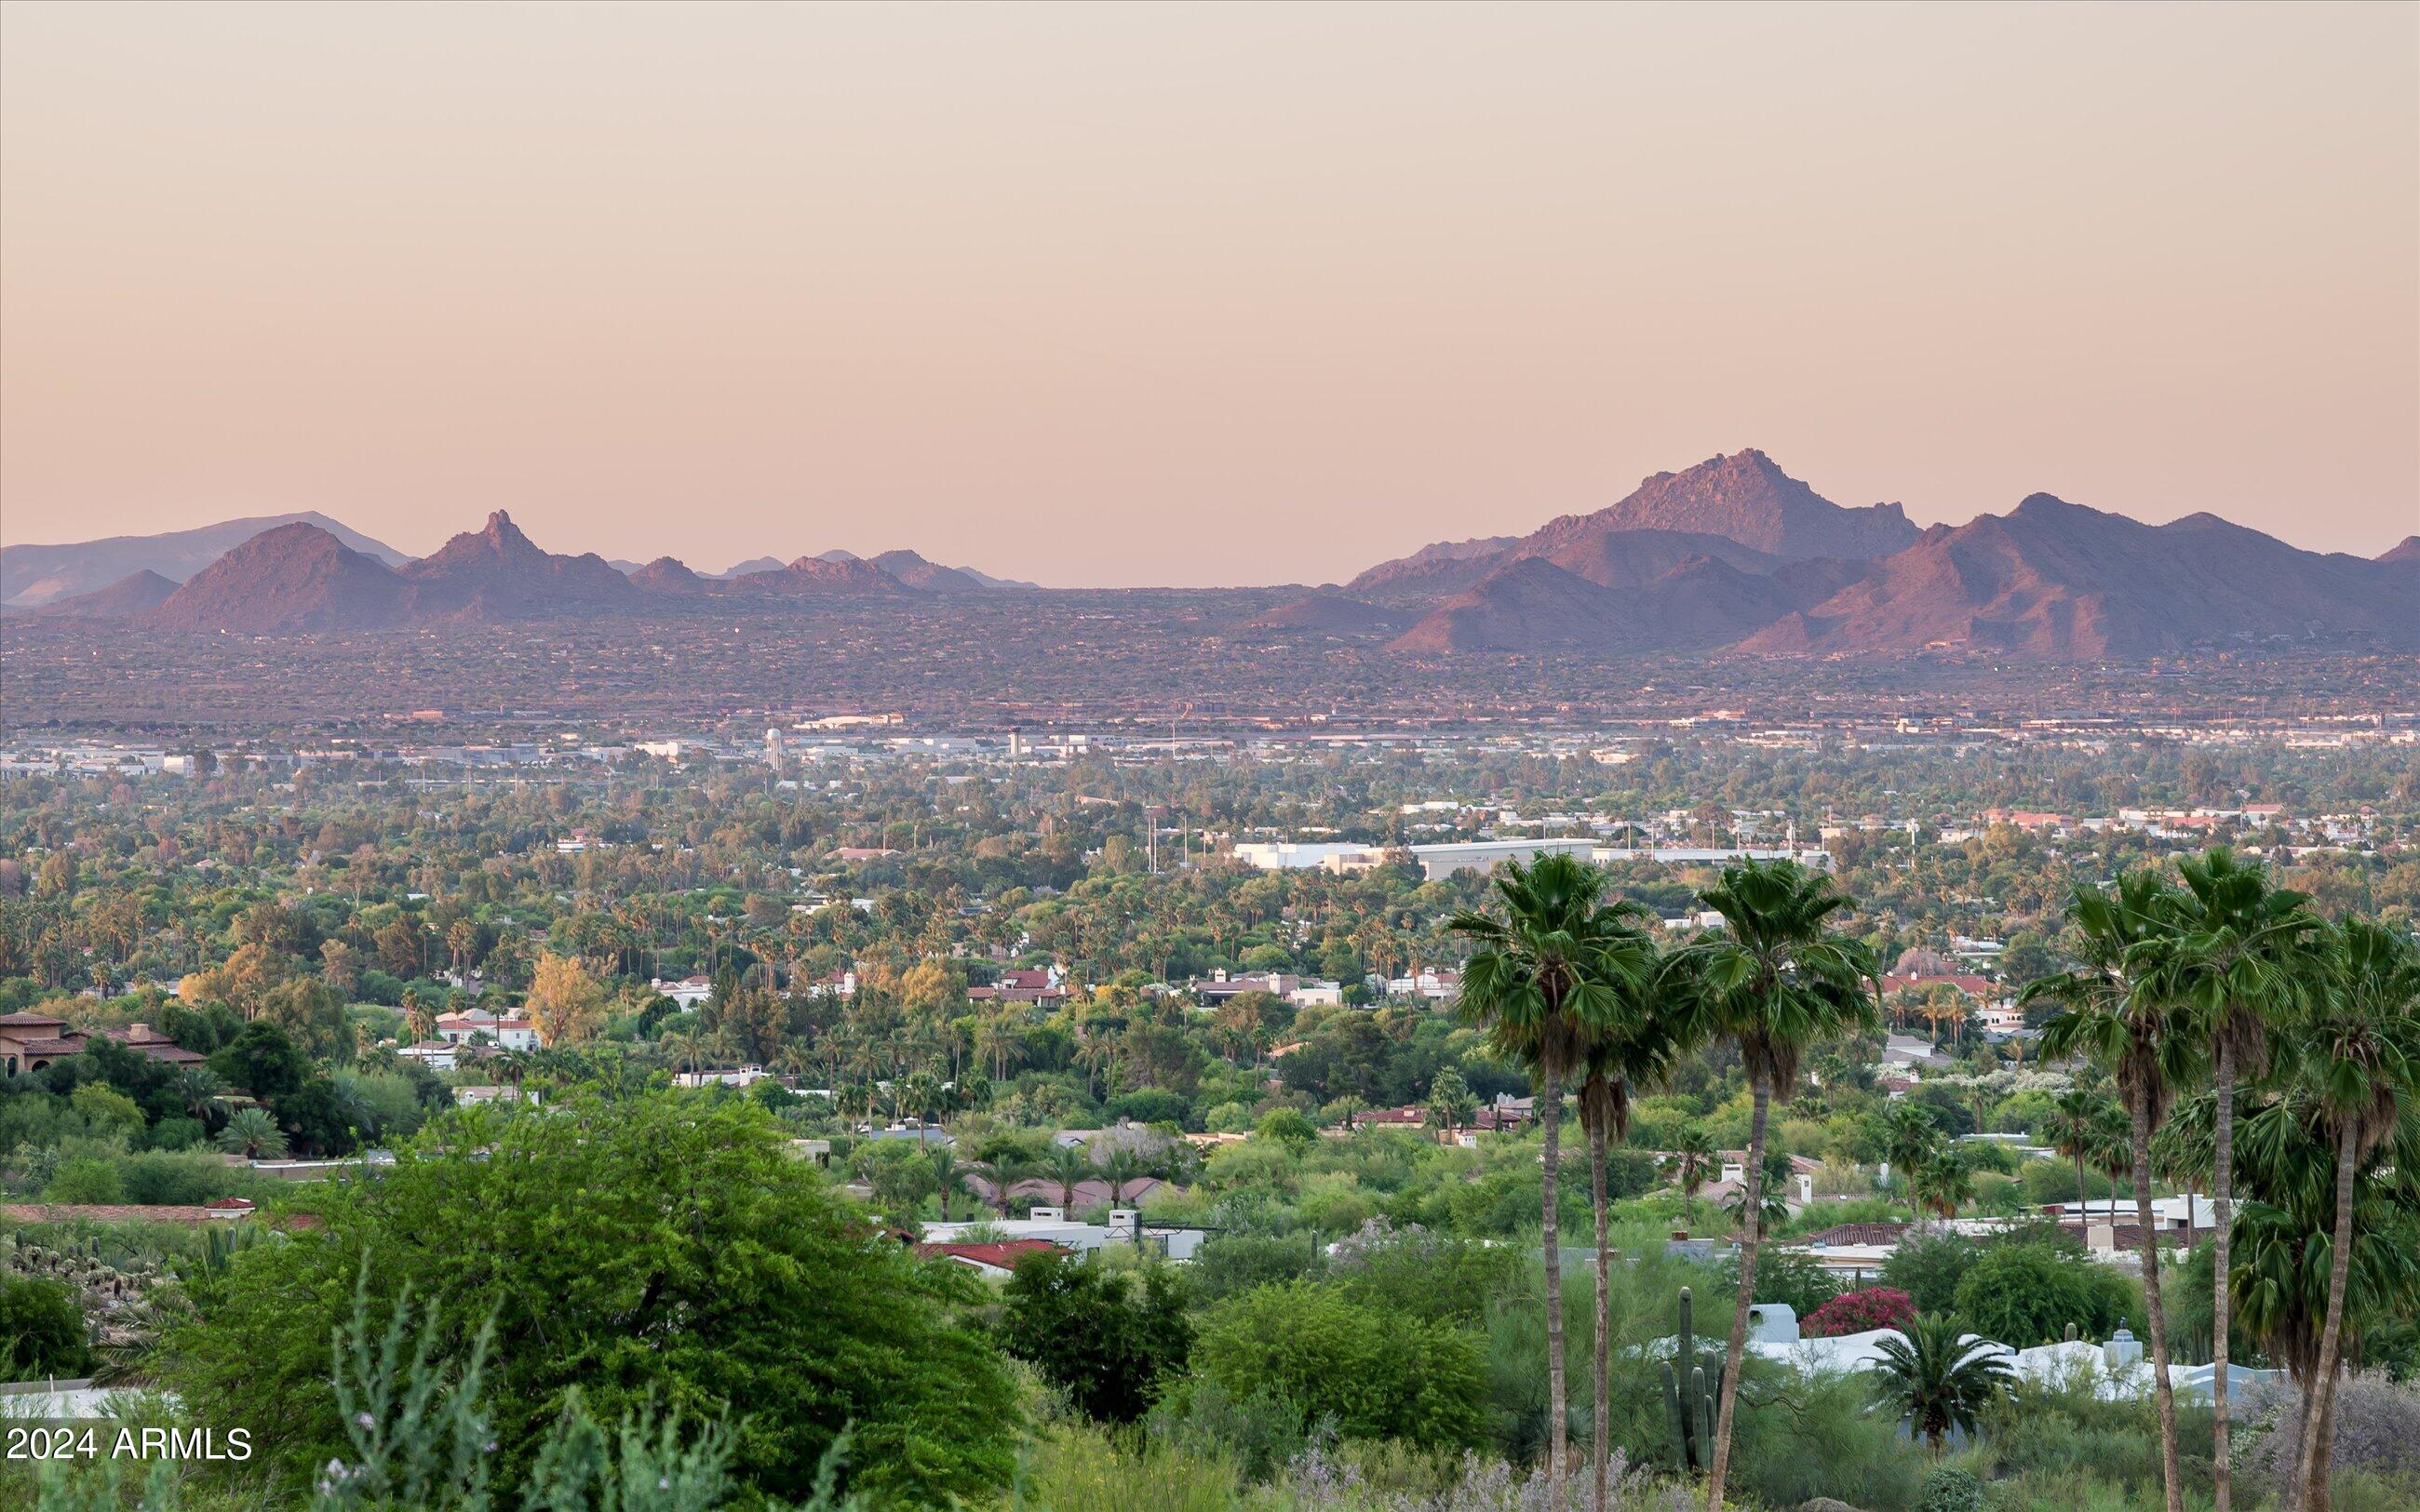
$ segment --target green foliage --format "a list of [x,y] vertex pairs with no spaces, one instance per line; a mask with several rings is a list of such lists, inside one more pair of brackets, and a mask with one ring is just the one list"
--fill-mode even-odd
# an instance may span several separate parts
[[1882,1268],[1883,1283],[1906,1293],[1918,1313],[1947,1313],[1956,1310],[1959,1286],[1981,1255],[1980,1247],[1967,1238],[1949,1232],[1931,1231],[1907,1237]]
[[1129,1273],[1094,1258],[1072,1259],[1039,1252],[1022,1258],[1005,1288],[998,1333],[1007,1352],[1030,1362],[1083,1413],[1100,1421],[1124,1424],[1137,1421],[1151,1405],[1156,1385],[1164,1376],[1182,1373],[1191,1344],[1191,1326],[1186,1314],[1183,1287],[1171,1266],[1155,1262]]
[[2062,1339],[2070,1324],[2086,1340],[2106,1337],[2125,1320],[2133,1294],[2123,1275],[2077,1252],[2046,1245],[2004,1242],[1988,1245],[1957,1284],[1956,1313],[1970,1331],[2017,1349]]
[[1264,1115],[1254,1128],[1254,1138],[1268,1139],[1301,1149],[1310,1146],[1318,1136],[1316,1128],[1301,1111],[1290,1107],[1281,1107]]
[[1483,1319],[1489,1302],[1512,1285],[1519,1263],[1517,1253],[1506,1247],[1415,1228],[1399,1233],[1374,1222],[1358,1234],[1340,1242],[1327,1262],[1329,1277],[1359,1303],[1385,1316],[1476,1324]]
[[321,1229],[235,1255],[222,1275],[193,1284],[194,1317],[174,1330],[170,1383],[188,1400],[246,1399],[257,1408],[263,1450],[290,1483],[343,1449],[343,1425],[319,1362],[365,1264],[378,1283],[427,1298],[442,1362],[458,1368],[492,1313],[496,1348],[489,1369],[502,1483],[520,1485],[572,1390],[604,1422],[646,1409],[731,1421],[734,1478],[771,1496],[802,1497],[844,1427],[854,1425],[856,1485],[884,1504],[986,1493],[1008,1480],[1017,1413],[1005,1375],[988,1341],[953,1316],[978,1296],[978,1284],[876,1241],[809,1164],[788,1158],[778,1125],[751,1103],[657,1093],[606,1104],[578,1097],[526,1114],[473,1109],[436,1120],[380,1180],[331,1191]]
[[1982,1485],[1971,1472],[1956,1466],[1944,1466],[1934,1469],[1924,1482],[1917,1512],[1980,1512],[1985,1504]]
[[1195,1449],[1160,1436],[1114,1432],[1085,1424],[1058,1425],[1038,1436],[1020,1475],[1020,1489],[1029,1504],[1053,1512],[1132,1512],[1143,1508],[1171,1512],[1227,1512],[1239,1505],[1239,1469],[1232,1454],[1218,1448]]
[[1325,1257],[1314,1235],[1307,1234],[1292,1236],[1240,1234],[1213,1236],[1197,1251],[1189,1266],[1192,1291],[1201,1302],[1210,1304],[1264,1285],[1318,1275],[1325,1270]]
[[1396,1319],[1314,1282],[1293,1282],[1263,1288],[1223,1303],[1205,1317],[1194,1354],[1202,1376],[1236,1400],[1263,1399],[1280,1405],[1305,1425],[1326,1421],[1346,1438],[1398,1438],[1423,1444],[1474,1444],[1481,1441],[1482,1349],[1475,1333],[1450,1323]]
[[64,1282],[0,1273],[0,1378],[14,1381],[54,1377],[79,1378],[90,1370],[94,1358],[77,1292]]
[[[1805,1249],[1767,1248],[1759,1256],[1755,1277],[1755,1301],[1760,1304],[1778,1304],[1790,1306],[1800,1319],[1811,1315],[1841,1291],[1840,1282]],[[1738,1279],[1737,1257],[1727,1255],[1718,1267],[1726,1295],[1736,1289]]]
[[1951,1429],[1974,1431],[1987,1409],[2009,1388],[2014,1373],[2005,1355],[1986,1342],[1964,1337],[1958,1319],[1938,1315],[1921,1315],[1910,1321],[1900,1336],[1883,1338],[1876,1347],[1880,1356],[1874,1374],[1878,1393],[1908,1422],[1912,1431],[1923,1435],[1937,1450]]
[[263,1019],[247,1023],[233,1040],[212,1055],[209,1066],[227,1086],[247,1091],[256,1098],[272,1099],[299,1088],[312,1071],[308,1057],[280,1027]]

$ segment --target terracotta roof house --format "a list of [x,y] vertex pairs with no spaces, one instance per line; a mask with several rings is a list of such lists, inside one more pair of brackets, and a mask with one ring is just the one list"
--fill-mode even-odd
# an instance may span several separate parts
[[62,1058],[80,1054],[86,1036],[83,1031],[70,1028],[65,1020],[48,1014],[22,1011],[0,1015],[0,1075],[13,1075],[44,1068]]
[[176,1066],[205,1064],[208,1057],[187,1049],[145,1024],[136,1023],[124,1029],[104,1029],[99,1032],[105,1037],[140,1052],[156,1062]]

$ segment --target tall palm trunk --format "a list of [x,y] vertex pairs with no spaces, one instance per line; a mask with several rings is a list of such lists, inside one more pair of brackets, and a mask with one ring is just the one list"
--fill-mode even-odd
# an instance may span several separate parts
[[2133,1175],[2142,1256],[2142,1267],[2151,1346],[2154,1394],[2161,1434],[2162,1461],[2166,1512],[2183,1512],[2174,1396],[2169,1375],[2170,1349],[2160,1288],[2157,1234],[2153,1225],[2150,1190],[2149,1146],[2150,1132],[2149,1113],[2139,1103],[2130,1111],[2133,1133]]
[[1594,1340],[1591,1407],[1592,1509],[1605,1512],[1609,1496],[1609,1416],[1606,1409],[1609,1385],[1609,1209],[1606,1183],[1608,1133],[1601,1116],[1590,1121],[1589,1137],[1595,1247]]
[[1561,1088],[1557,1068],[1550,1062],[1542,1068],[1544,1134],[1542,1219],[1549,1382],[1549,1415],[1548,1501],[1551,1505],[1561,1506],[1568,1444],[1567,1389],[1558,1199]]
[[[2235,1069],[2234,1047],[2228,1036],[2220,1035],[2215,1073],[2214,1169],[2212,1194],[2215,1225],[2213,1312],[2211,1354],[2212,1375],[2214,1494],[2214,1512],[2231,1512],[2229,1372],[2231,1312],[2231,1180]],[[2188,1237],[2191,1232],[2191,1199],[2188,1194]]]
[[2310,1407],[2298,1473],[2302,1512],[2324,1512],[2330,1502],[2334,1397],[2340,1359],[2345,1296],[2348,1287],[2350,1257],[2357,1134],[2350,1119],[2338,1132],[2335,1227],[2333,1234],[2329,1292],[2316,1370],[2308,1388]]
[[1752,1119],[1745,1179],[1745,1214],[1738,1284],[1727,1357],[1722,1365],[1717,1422],[1709,1481],[1708,1512],[1722,1512],[1730,1460],[1738,1389],[1754,1292],[1756,1261],[1761,1239],[1763,1162],[1771,1092],[1770,1081],[1761,1073],[1752,1078]]

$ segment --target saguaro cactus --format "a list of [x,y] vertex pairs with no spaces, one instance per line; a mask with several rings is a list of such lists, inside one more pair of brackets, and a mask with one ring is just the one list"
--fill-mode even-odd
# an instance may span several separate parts
[[1691,1289],[1683,1287],[1679,1294],[1679,1325],[1675,1356],[1663,1366],[1668,1424],[1673,1435],[1678,1467],[1685,1473],[1695,1473],[1709,1462],[1714,1434],[1719,1373],[1711,1390],[1706,1368],[1698,1363]]

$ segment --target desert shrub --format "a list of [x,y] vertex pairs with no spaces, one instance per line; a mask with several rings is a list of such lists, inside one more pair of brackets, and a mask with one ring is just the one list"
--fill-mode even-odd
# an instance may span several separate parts
[[1306,1424],[1327,1420],[1344,1437],[1398,1438],[1423,1444],[1474,1444],[1482,1437],[1483,1350],[1478,1334],[1450,1323],[1398,1318],[1357,1302],[1341,1289],[1301,1280],[1263,1288],[1222,1304],[1204,1319],[1194,1350],[1200,1372],[1235,1399],[1264,1397],[1288,1403]]
[[1062,1512],[1125,1512],[1139,1507],[1167,1508],[1173,1512],[1224,1512],[1237,1504],[1238,1469],[1234,1457],[1217,1448],[1193,1448],[1160,1437],[1072,1422],[1058,1425],[1037,1437],[1026,1466],[1029,1504]]
[[146,1205],[199,1205],[234,1193],[240,1185],[250,1185],[252,1179],[229,1167],[222,1158],[210,1152],[157,1150],[126,1156],[119,1166],[127,1201]]
[[[2397,1383],[2381,1373],[2366,1372],[2342,1377],[2336,1390],[2331,1466],[2338,1475],[2357,1472],[2381,1477],[2420,1479],[2420,1383]],[[2249,1445],[2242,1458],[2256,1478],[2281,1491],[2291,1477],[2296,1428],[2302,1408],[2302,1392],[2288,1377],[2255,1389],[2244,1412]]]
[[1509,1287],[1519,1261],[1514,1251],[1415,1227],[1397,1231],[1379,1219],[1337,1244],[1328,1260],[1328,1273],[1359,1302],[1393,1316],[1478,1323],[1490,1299]]
[[[1516,1467],[1503,1459],[1471,1452],[1457,1459],[1440,1459],[1433,1455],[1406,1455],[1396,1445],[1312,1449],[1289,1466],[1276,1493],[1293,1512],[1525,1512],[1550,1509],[1544,1467]],[[1607,1506],[1618,1512],[1645,1512],[1677,1504],[1650,1470],[1635,1464],[1617,1447],[1609,1464]],[[1589,1477],[1584,1471],[1566,1480],[1566,1506],[1586,1506]]]
[[1833,1497],[1869,1512],[1904,1512],[1915,1504],[1920,1473],[1929,1459],[1911,1454],[1899,1439],[1897,1424],[1870,1411],[1871,1383],[1857,1374],[1804,1378],[1777,1370],[1759,1370],[1753,1363],[1742,1385],[1734,1451],[1734,1478],[1745,1503],[1790,1508],[1818,1497]]
[[[2110,1504],[2125,1506],[2127,1494],[2147,1493],[2156,1502],[2162,1478],[2160,1442],[2155,1407],[2149,1396],[2105,1399],[2098,1395],[2102,1374],[2096,1363],[2043,1380],[2021,1380],[1985,1412],[1981,1439],[1991,1454],[1995,1476],[2017,1477],[2047,1486],[2100,1484],[2122,1489]],[[2207,1482],[2210,1473],[2211,1413],[2208,1404],[2180,1398],[2177,1407],[2182,1462],[2189,1482]]]
[[1324,1257],[1314,1235],[1272,1236],[1241,1234],[1216,1236],[1202,1245],[1188,1267],[1194,1293],[1203,1303],[1216,1303],[1268,1284],[1316,1276],[1324,1270]]
[[1983,1488],[1973,1473],[1960,1467],[1945,1465],[1933,1470],[1924,1482],[1918,1505],[1919,1512],[1979,1512],[1983,1505]]

